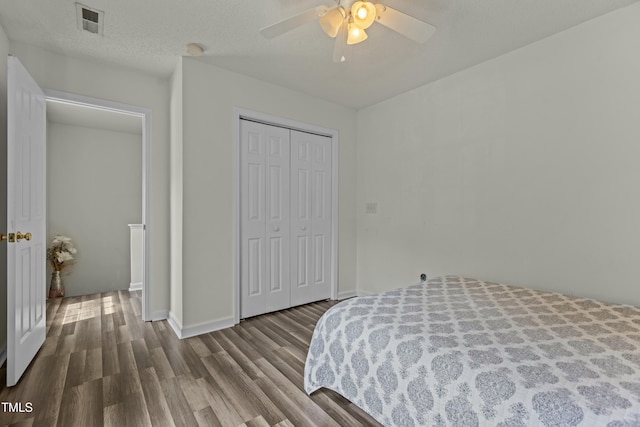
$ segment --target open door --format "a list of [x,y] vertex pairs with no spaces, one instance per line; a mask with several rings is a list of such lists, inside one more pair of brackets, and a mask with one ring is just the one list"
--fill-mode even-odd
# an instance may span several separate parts
[[46,110],[45,95],[16,57],[8,56],[8,70],[7,109],[8,113],[7,182],[7,329],[7,387],[16,384],[44,342],[46,333],[46,283],[45,279],[46,251],[45,247],[46,237],[46,185],[45,181],[46,155]]

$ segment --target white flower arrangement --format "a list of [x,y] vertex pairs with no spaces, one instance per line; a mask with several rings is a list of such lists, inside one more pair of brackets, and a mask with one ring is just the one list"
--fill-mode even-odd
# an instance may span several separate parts
[[56,235],[47,250],[47,258],[50,262],[54,271],[60,271],[73,262],[74,256],[77,252],[71,241],[71,238],[60,235]]

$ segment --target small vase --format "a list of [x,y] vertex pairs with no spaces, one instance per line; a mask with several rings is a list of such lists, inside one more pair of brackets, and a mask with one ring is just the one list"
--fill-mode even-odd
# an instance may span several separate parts
[[65,289],[63,285],[61,280],[60,271],[53,271],[52,274],[50,286],[49,291],[49,298],[53,298],[64,297],[65,293]]

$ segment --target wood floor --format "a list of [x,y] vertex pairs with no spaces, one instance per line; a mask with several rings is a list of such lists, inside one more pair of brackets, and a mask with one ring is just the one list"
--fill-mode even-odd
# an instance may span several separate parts
[[33,411],[20,413],[0,411],[0,425],[31,426],[248,426],[338,426],[379,425],[372,418],[335,393],[322,389],[309,397],[303,390],[303,367],[313,328],[318,319],[334,302],[320,302],[250,319],[232,328],[179,341],[166,321],[144,322],[140,320],[140,292],[120,291],[87,296],[50,300],[47,305],[47,337],[44,345],[17,386],[6,388],[6,363],[0,371],[0,402],[21,403],[23,409],[29,401]]

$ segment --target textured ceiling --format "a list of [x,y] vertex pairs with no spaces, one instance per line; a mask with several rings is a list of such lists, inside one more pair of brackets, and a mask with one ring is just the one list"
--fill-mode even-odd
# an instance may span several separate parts
[[317,23],[311,23],[271,40],[264,39],[259,33],[260,28],[321,4],[333,5],[332,0],[227,0],[83,0],[85,5],[105,11],[104,37],[77,30],[75,2],[68,0],[3,0],[0,4],[0,22],[10,40],[36,45],[45,49],[69,55],[114,62],[164,76],[170,76],[180,55],[185,55],[185,45],[190,42],[201,43],[206,53],[199,60],[263,80],[304,92],[346,106],[358,108],[372,104],[538,40],[639,0],[388,0],[385,4],[435,25],[439,29],[426,44],[417,44],[376,23],[368,32],[370,38],[347,51],[348,60],[344,63],[332,63],[333,41],[324,34]]

